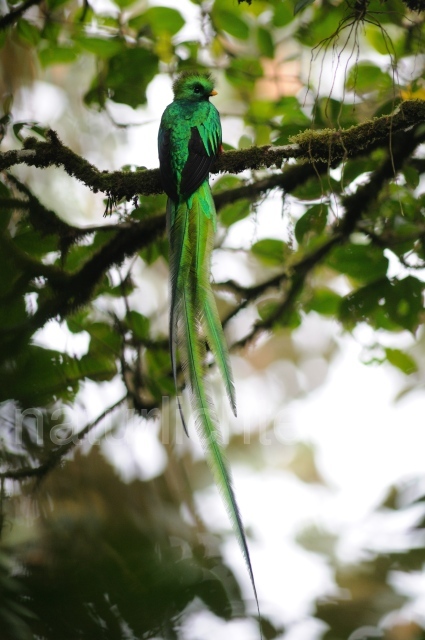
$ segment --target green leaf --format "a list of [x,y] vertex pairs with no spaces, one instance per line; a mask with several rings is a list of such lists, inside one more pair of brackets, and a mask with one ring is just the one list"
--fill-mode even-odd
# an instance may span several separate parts
[[105,294],[111,296],[118,298],[122,298],[124,296],[128,296],[135,290],[136,286],[131,278],[127,277],[124,282],[120,283],[117,285],[113,286],[108,282],[107,286],[104,290]]
[[146,362],[148,371],[147,382],[148,387],[154,398],[159,400],[164,396],[168,396],[173,397],[176,392],[170,369],[170,358],[168,349],[164,350],[155,348],[146,350]]
[[370,171],[372,169],[371,164],[367,159],[362,158],[360,159],[352,159],[348,160],[343,169],[342,180],[344,187],[348,185],[353,181],[366,172]]
[[380,26],[368,23],[365,30],[367,40],[377,52],[383,55],[389,55],[396,56],[403,55],[403,51],[406,35],[405,28],[392,24],[388,24],[385,28],[385,30]]
[[113,0],[116,5],[121,8],[125,8],[131,6],[137,0]]
[[421,322],[421,316],[423,312],[423,295],[424,283],[420,281],[412,276],[408,276],[401,280],[396,280],[391,282],[391,286],[386,293],[386,302],[385,307],[391,320],[406,329],[412,332],[416,331]]
[[290,8],[289,3],[283,1],[278,3],[274,10],[272,21],[275,27],[281,27],[285,26],[290,23],[293,19],[293,13]]
[[345,104],[342,102],[333,98],[324,97],[317,100],[316,104],[315,123],[316,128],[332,128],[341,129],[342,127],[347,128],[352,126],[358,124],[352,104]]
[[295,235],[297,242],[302,243],[305,235],[310,233],[318,236],[324,229],[326,225],[328,211],[326,206],[321,204],[316,204],[309,208],[305,214],[298,220],[295,226]]
[[72,46],[54,46],[50,45],[43,49],[39,50],[38,55],[41,65],[44,67],[57,64],[69,64],[75,62],[79,54],[79,49]]
[[87,330],[87,325],[89,321],[89,314],[87,310],[83,309],[73,314],[66,320],[68,328],[72,333],[79,333]]
[[385,294],[390,284],[386,278],[382,280],[360,288],[344,297],[341,302],[339,313],[339,318],[347,328],[352,329],[356,324],[364,321],[377,326],[377,311],[383,311],[383,305],[385,301]]
[[250,103],[246,116],[247,120],[253,119],[254,124],[263,123],[267,123],[279,114],[278,103],[268,100],[263,100],[253,99]]
[[300,124],[304,128],[310,124],[310,119],[306,116],[298,99],[292,96],[284,96],[274,103],[276,113],[282,114],[284,116],[283,121],[285,123],[291,122]]
[[42,348],[35,345],[27,345],[25,350],[14,360],[0,367],[0,399],[14,398],[22,403],[25,407],[38,406],[49,403],[59,399],[70,400],[78,389],[79,382],[83,377],[76,360],[55,350]]
[[215,181],[212,187],[212,193],[219,193],[224,192],[229,190],[243,185],[244,181],[236,176],[228,175],[223,175]]
[[[404,26],[405,16],[403,12],[405,4],[404,4],[403,0],[386,0],[386,10],[379,14],[379,23],[387,25],[391,24],[402,25]],[[374,15],[382,9],[381,0],[370,0],[368,7],[368,11]]]
[[272,37],[269,30],[262,27],[258,27],[257,34],[257,42],[260,53],[264,56],[268,58],[274,58],[275,49]]
[[[10,257],[6,251],[2,250],[0,253],[0,271],[1,275],[0,280],[0,297],[7,295],[11,290],[18,279],[19,280],[22,276],[22,271]],[[5,234],[7,244],[10,240],[7,233]],[[7,306],[1,310],[7,314]],[[4,325],[0,324],[0,328]],[[6,219],[8,216],[5,216]]]
[[134,336],[142,341],[149,337],[150,320],[145,316],[133,310],[131,310],[127,316],[127,323]]
[[283,313],[280,311],[282,302],[279,298],[274,297],[270,297],[262,300],[257,305],[257,311],[262,321],[269,322],[271,318],[275,317],[272,324],[274,329],[280,327],[284,327],[294,329],[301,325],[301,318],[296,309],[291,309]]
[[255,256],[265,264],[269,266],[282,266],[286,255],[287,255],[288,251],[287,245],[283,241],[276,239],[264,239],[257,242],[252,246],[251,251]]
[[10,197],[11,193],[9,188],[1,181],[0,182],[0,198],[6,198]]
[[357,322],[366,321],[376,328],[382,328],[393,331],[402,328],[414,333],[420,324],[423,311],[423,295],[424,283],[411,276],[407,277],[401,280],[390,280],[383,278],[361,288],[345,297],[342,301],[340,309],[340,320],[351,329]]
[[291,142],[291,138],[299,133],[300,133],[301,129],[300,124],[292,124],[284,125],[279,127],[279,135],[272,140],[272,144],[277,146],[287,144]]
[[66,254],[65,259],[65,265],[68,271],[73,272],[79,269],[83,263],[91,257],[102,246],[109,240],[113,234],[112,232],[108,233],[97,234],[93,237],[88,237],[85,244],[78,245],[73,244]]
[[383,255],[383,250],[373,245],[353,244],[348,245],[340,246],[333,249],[327,260],[327,264],[334,269],[339,272],[363,282],[368,282],[385,277],[388,267],[388,259]]
[[393,85],[393,81],[390,75],[386,72],[382,71],[380,67],[370,62],[365,61],[354,65],[349,71],[346,82],[346,88],[351,91],[355,91],[360,94],[369,93],[378,90],[386,90],[391,89]]
[[249,215],[250,211],[250,201],[246,199],[242,199],[235,202],[236,203],[229,204],[223,207],[220,211],[220,221],[224,226],[229,227],[236,222],[245,218]]
[[156,242],[149,244],[146,248],[139,252],[140,257],[149,265],[153,264],[158,258],[163,258],[168,259],[169,248],[168,245],[168,240],[165,238],[159,238]]
[[401,97],[397,97],[393,95],[390,98],[390,99],[380,104],[377,109],[373,113],[373,117],[380,117],[385,115],[389,115],[393,114],[399,105],[401,105],[402,101]]
[[42,28],[41,35],[44,40],[48,41],[52,46],[56,45],[61,33],[61,25],[57,23],[50,21],[46,21]]
[[86,104],[98,103],[102,106],[106,96],[118,103],[127,104],[134,108],[146,102],[146,90],[149,83],[156,74],[158,67],[158,56],[144,48],[129,48],[109,59],[106,77],[102,74],[96,79],[90,91],[85,95]]
[[271,317],[275,315],[277,311],[281,304],[281,301],[277,298],[273,297],[269,297],[266,299],[260,300],[257,305],[257,310],[261,320],[266,321]]
[[158,35],[165,32],[173,36],[184,26],[185,21],[180,12],[173,8],[165,7],[161,7],[151,7],[141,15],[150,26],[154,34]]
[[[0,304],[0,325],[3,332],[14,328],[21,325],[27,320],[26,306],[23,296],[19,296],[7,299],[7,304],[4,303]],[[9,293],[19,274],[14,270],[13,265],[10,265],[8,269],[2,270],[2,276],[0,280],[0,295],[1,297]]]
[[217,28],[226,32],[238,39],[247,40],[249,36],[249,28],[246,22],[237,14],[226,10],[213,10],[213,16],[214,22]]
[[259,78],[263,76],[263,69],[260,61],[256,58],[251,58],[246,57],[242,58],[233,58],[226,71],[226,76],[230,83],[239,88],[251,89],[255,81]]
[[239,139],[237,146],[238,149],[246,149],[250,148],[254,146],[253,140],[250,136],[243,134]]
[[36,232],[29,227],[24,227],[15,235],[14,244],[21,250],[32,257],[39,258],[44,257],[47,253],[57,251],[59,247],[58,238],[54,235],[47,235],[44,233]]
[[89,354],[107,353],[111,355],[114,360],[119,354],[121,349],[122,339],[119,333],[115,329],[115,328],[106,323],[98,322],[94,322],[87,325],[86,329],[89,333],[91,337],[89,349]]
[[313,311],[325,316],[336,316],[338,313],[342,298],[337,293],[330,289],[320,289],[315,291],[312,299],[306,304],[306,310]]
[[407,184],[410,188],[415,189],[419,185],[420,177],[419,171],[415,168],[411,166],[407,165],[403,167],[403,173]]
[[136,219],[142,220],[149,216],[152,216],[156,214],[163,214],[166,206],[167,198],[165,194],[159,194],[161,195],[149,196],[150,197],[143,196],[139,196],[139,206],[133,210],[131,215]]
[[94,355],[91,353],[81,357],[78,363],[82,379],[86,378],[98,382],[111,380],[117,374],[117,368],[115,360],[106,354],[102,353],[97,353]]
[[[319,200],[323,195],[324,186],[322,181],[315,177],[310,179],[309,179],[299,186],[294,189],[292,193],[299,199],[304,200]],[[339,182],[329,177],[326,180],[326,186],[335,193],[338,193],[340,186]]]
[[23,18],[22,18],[17,21],[16,30],[20,40],[23,42],[32,46],[36,46],[40,41],[41,35],[39,29],[34,25]]
[[326,37],[331,37],[340,26],[342,21],[346,16],[346,6],[344,2],[339,5],[334,5],[316,15],[311,19],[301,23],[299,28],[296,33],[296,38],[304,45],[311,48],[319,43],[323,42]]
[[119,38],[107,38],[93,37],[79,36],[76,40],[83,49],[100,57],[109,58],[123,50],[125,43]]
[[387,361],[395,367],[402,371],[405,374],[409,375],[418,371],[418,367],[416,362],[411,356],[400,350],[391,348],[386,348],[385,351]]
[[12,127],[14,135],[16,136],[18,140],[22,142],[24,141],[24,137],[21,132],[23,130],[28,130],[38,135],[44,139],[46,139],[46,135],[47,129],[41,126],[34,122],[15,122]]

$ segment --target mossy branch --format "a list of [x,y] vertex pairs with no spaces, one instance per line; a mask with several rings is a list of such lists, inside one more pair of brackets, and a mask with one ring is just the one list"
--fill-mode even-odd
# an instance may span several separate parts
[[425,120],[425,100],[410,100],[401,103],[391,115],[379,117],[351,127],[345,130],[328,129],[319,131],[307,130],[291,138],[292,143],[299,145],[300,157],[305,157],[316,162],[320,160],[331,164],[342,159],[364,155],[379,146],[383,146],[391,141],[392,136],[400,132],[406,132],[415,127],[423,124]]
[[[37,274],[37,264],[33,261],[30,266],[31,276],[42,275],[48,279],[51,288],[50,295],[43,300],[35,314],[26,321],[25,326],[18,326],[2,332],[4,339],[13,342],[43,326],[50,319],[58,316],[63,317],[90,301],[94,290],[107,270],[154,241],[165,231],[165,216],[161,215],[124,227],[117,226],[116,233],[75,273],[64,272],[44,264]],[[411,130],[403,134],[399,145],[395,138],[386,163],[374,173],[368,183],[360,188],[354,194],[341,199],[347,211],[334,231],[338,237],[348,237],[384,182],[392,177],[425,136],[424,132],[411,124],[418,116],[425,117],[425,101],[412,101],[403,104],[396,115],[375,120],[376,136],[372,139],[370,133],[366,138],[375,145],[378,137],[403,127]],[[140,192],[160,191],[158,170],[131,173],[117,172],[101,172],[84,160],[62,145],[54,132],[50,132],[48,142],[38,142],[32,138],[26,141],[26,149],[22,152],[8,152],[17,154],[24,153],[25,161],[47,167],[52,163],[64,166],[68,172],[95,190],[105,189],[117,196],[121,194],[131,197]],[[327,171],[329,164],[325,161],[287,166],[284,171],[216,195],[215,200],[218,209],[229,202],[245,197],[255,199],[260,194],[277,187],[289,192],[309,178]],[[223,170],[228,165],[234,171],[239,169],[245,153],[251,154],[251,166],[262,161],[271,163],[273,155],[269,147],[263,156],[261,148],[225,153],[219,160],[215,170]],[[47,212],[50,219],[54,217],[54,212],[47,211],[27,189],[16,181],[16,186],[29,198],[32,223],[36,228],[43,227],[43,215]],[[300,282],[296,287],[297,270],[293,271],[292,286],[287,293],[288,301],[294,300],[310,267],[304,270]],[[306,149],[311,149],[310,142],[322,144],[321,134],[317,132],[304,133]],[[54,232],[65,235],[72,243],[73,228],[61,222]],[[334,142],[335,157],[342,153],[347,141],[343,139],[339,146]],[[365,124],[347,130],[352,133],[356,131],[365,137]],[[266,329],[270,322],[256,324],[252,336],[262,327]],[[250,292],[256,297],[264,290]],[[43,232],[47,233],[53,231],[49,224],[49,230],[44,227]],[[52,147],[57,152],[52,161]],[[26,256],[13,256],[21,261]],[[278,148],[277,153],[282,153],[282,148]]]
[[[394,114],[377,118],[344,130],[305,131],[292,138],[292,144],[281,146],[265,146],[225,152],[219,157],[212,169],[213,173],[227,172],[238,173],[248,169],[268,168],[274,166],[280,168],[284,161],[293,158],[303,159],[314,163],[325,162],[331,165],[342,159],[364,155],[378,146],[388,146],[393,135],[400,132],[405,132],[423,123],[425,119],[425,100],[412,100],[400,103]],[[71,176],[79,180],[94,192],[103,192],[118,200],[125,199],[130,200],[137,195],[153,195],[163,192],[158,169],[131,172],[113,171],[100,171],[86,160],[75,153],[61,142],[56,132],[49,130],[46,135],[47,141],[41,141],[29,136],[25,141],[23,150],[11,151],[0,154],[0,171],[22,163],[42,169],[51,166],[62,167]]]

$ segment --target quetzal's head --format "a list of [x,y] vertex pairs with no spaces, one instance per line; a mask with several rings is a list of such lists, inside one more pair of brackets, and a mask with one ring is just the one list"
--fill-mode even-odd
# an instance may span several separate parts
[[186,100],[195,102],[208,101],[210,96],[216,95],[217,93],[214,89],[214,83],[209,74],[202,74],[191,72],[184,72],[176,79],[173,85],[174,100]]

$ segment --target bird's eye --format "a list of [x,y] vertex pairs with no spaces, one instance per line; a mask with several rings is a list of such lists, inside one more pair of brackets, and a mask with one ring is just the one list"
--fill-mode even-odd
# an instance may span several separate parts
[[200,93],[201,91],[201,87],[199,86],[195,86],[194,88],[194,92],[196,93]]

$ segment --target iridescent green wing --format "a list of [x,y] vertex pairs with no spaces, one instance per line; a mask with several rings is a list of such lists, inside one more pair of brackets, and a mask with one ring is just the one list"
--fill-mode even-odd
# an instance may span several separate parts
[[211,168],[221,148],[221,127],[219,115],[217,110],[210,102],[202,104],[193,114],[189,121],[191,125],[191,133],[188,148],[188,156],[181,175],[180,192],[186,199],[195,192],[208,177]]
[[215,106],[210,103],[208,103],[209,108],[206,117],[203,122],[197,125],[198,131],[203,143],[206,153],[210,156],[216,157],[221,150],[222,134],[221,124],[219,114]]

